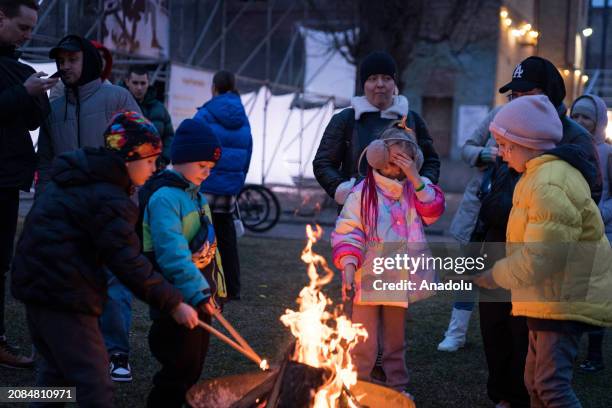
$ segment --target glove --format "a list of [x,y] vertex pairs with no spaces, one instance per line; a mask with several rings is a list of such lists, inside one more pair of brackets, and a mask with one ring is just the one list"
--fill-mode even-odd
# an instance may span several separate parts
[[479,156],[480,160],[485,163],[494,162],[496,159],[498,155],[498,148],[493,146],[488,146],[484,148],[480,152]]
[[343,206],[348,196],[355,184],[356,180],[355,178],[351,178],[351,179],[342,183],[338,185],[334,195],[334,199],[336,203]]

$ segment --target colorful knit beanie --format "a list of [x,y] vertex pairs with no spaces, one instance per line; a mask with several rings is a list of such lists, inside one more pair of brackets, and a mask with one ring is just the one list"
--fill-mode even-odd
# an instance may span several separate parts
[[117,114],[112,118],[108,127],[104,133],[105,141],[105,147],[117,153],[126,161],[134,161],[143,159],[161,154],[162,150],[162,143],[157,130],[152,123],[137,112],[131,111],[125,111]]

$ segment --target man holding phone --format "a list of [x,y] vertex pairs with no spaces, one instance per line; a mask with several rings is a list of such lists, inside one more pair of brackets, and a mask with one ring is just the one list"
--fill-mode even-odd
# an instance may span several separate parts
[[11,261],[18,217],[19,199],[19,190],[28,191],[32,184],[36,163],[36,155],[29,131],[38,128],[49,113],[49,103],[45,92],[57,83],[57,79],[44,78],[47,74],[35,71],[30,67],[18,61],[19,55],[16,49],[30,39],[32,31],[37,22],[38,6],[36,0],[0,0],[0,365],[15,368],[28,368],[34,366],[31,358],[19,355],[18,349],[9,345],[5,336],[4,314],[6,277]]

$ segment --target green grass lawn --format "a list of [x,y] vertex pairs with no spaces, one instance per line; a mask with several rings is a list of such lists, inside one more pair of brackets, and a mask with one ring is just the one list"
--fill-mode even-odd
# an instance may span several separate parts
[[[452,301],[452,295],[439,295],[411,306],[407,331],[408,352],[406,357],[411,376],[411,391],[418,407],[493,407],[486,395],[487,372],[478,323],[477,310],[472,318],[467,347],[456,353],[442,353],[435,350],[447,325]],[[242,300],[227,305],[224,314],[259,354],[273,361],[280,356],[290,339],[290,334],[280,322],[279,317],[286,309],[296,307],[295,300],[300,290],[307,282],[305,266],[298,258],[305,241],[297,240],[263,239],[247,237],[240,240],[240,250],[242,270]],[[150,381],[158,366],[148,350],[147,335],[150,323],[146,306],[137,300],[134,305],[134,316],[131,334],[131,362],[134,378],[132,383],[115,385],[115,399],[117,407],[138,407],[143,405],[150,388]],[[208,378],[257,370],[257,366],[214,337],[211,344],[202,378]],[[612,367],[591,376],[576,372],[574,385],[584,407],[601,408],[612,408]],[[8,336],[16,343],[29,348],[29,340],[22,305],[9,298],[7,308]],[[0,386],[25,386],[34,384],[34,371],[0,369]],[[337,301],[341,284],[337,277],[325,290]],[[329,244],[325,242],[315,245],[315,250],[330,259]],[[605,348],[608,364],[612,364],[612,342],[606,337]]]

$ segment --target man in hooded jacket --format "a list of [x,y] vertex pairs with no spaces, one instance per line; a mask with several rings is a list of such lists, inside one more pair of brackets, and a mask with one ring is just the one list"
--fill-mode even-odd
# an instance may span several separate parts
[[51,102],[51,113],[41,128],[39,136],[39,178],[36,190],[41,191],[49,181],[51,164],[54,158],[62,153],[85,147],[99,147],[104,145],[103,133],[114,114],[120,111],[141,111],[137,103],[126,89],[101,81],[102,62],[97,50],[91,42],[76,35],[67,35],[49,53],[50,58],[55,60],[61,79],[65,86],[65,94]]

